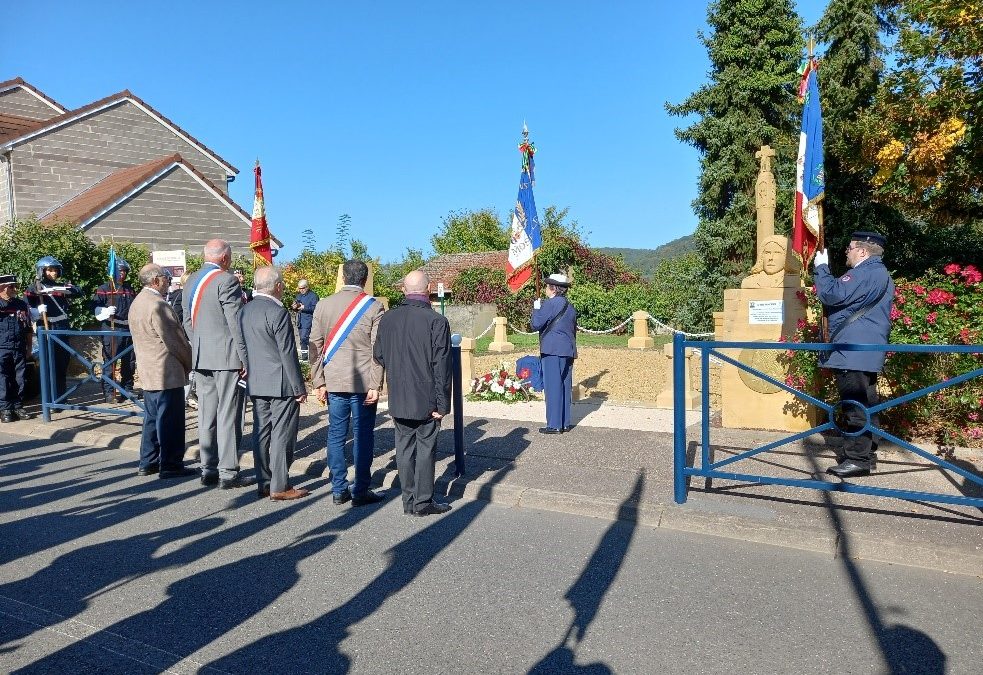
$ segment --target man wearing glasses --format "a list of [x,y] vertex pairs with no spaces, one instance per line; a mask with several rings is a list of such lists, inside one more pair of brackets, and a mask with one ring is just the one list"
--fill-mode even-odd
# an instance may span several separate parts
[[[862,231],[852,233],[850,245],[846,249],[847,272],[838,278],[831,275],[827,250],[817,252],[814,259],[814,278],[817,294],[825,309],[829,324],[830,343],[887,344],[891,326],[890,314],[894,296],[894,284],[882,260],[886,239],[878,233]],[[847,432],[857,432],[866,425],[865,409],[878,404],[877,375],[883,368],[886,353],[882,351],[849,351],[833,350],[820,355],[820,365],[833,371],[840,400],[858,402],[842,404],[842,412],[846,419]],[[876,440],[868,429],[863,434],[844,437],[843,445],[837,450],[838,464],[826,470],[829,474],[844,478],[869,475],[876,463]],[[878,416],[870,415],[870,426],[878,427]]]

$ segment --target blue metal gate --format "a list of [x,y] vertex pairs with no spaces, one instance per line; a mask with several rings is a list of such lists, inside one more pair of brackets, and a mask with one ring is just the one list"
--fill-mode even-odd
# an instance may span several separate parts
[[[829,404],[722,353],[722,349],[758,349],[806,351],[867,351],[982,354],[983,345],[867,345],[855,344],[686,341],[682,334],[675,334],[673,345],[674,411],[674,501],[681,504],[687,500],[688,477],[695,476],[752,483],[771,484],[954,504],[983,508],[983,498],[869,486],[848,482],[787,478],[721,471],[722,467],[803,439],[813,434],[837,428],[834,420],[835,410],[844,404],[854,405],[864,410],[866,425],[856,432],[839,431],[845,435],[854,436],[870,431],[983,488],[983,478],[913,445],[870,423],[872,415],[983,375],[983,368],[978,368],[947,380],[878,404],[869,408],[855,401],[845,401]],[[710,360],[711,356],[773,384],[825,412],[828,420],[813,428],[715,462],[710,459]],[[699,466],[687,466],[686,450],[687,446],[684,389],[684,361],[686,349],[698,349],[701,357],[701,449]]]
[[[68,342],[69,336],[130,337],[130,332],[121,330],[111,331],[97,331],[53,330],[39,329],[37,337],[40,366],[40,383],[42,406],[42,417],[45,422],[50,422],[51,409],[66,409],[96,412],[124,416],[145,416],[145,409],[141,401],[124,389],[110,377],[116,363],[119,359],[133,351],[132,343],[124,349],[120,350],[113,359],[101,365],[100,374],[96,375],[95,368],[98,362],[94,362],[70,346]],[[69,398],[83,385],[88,382],[96,382],[115,390],[137,406],[137,410],[133,410],[68,403]],[[57,392],[54,353],[56,346],[66,350],[70,359],[75,359],[83,365],[87,373],[86,377],[69,388],[59,396],[53,395]]]

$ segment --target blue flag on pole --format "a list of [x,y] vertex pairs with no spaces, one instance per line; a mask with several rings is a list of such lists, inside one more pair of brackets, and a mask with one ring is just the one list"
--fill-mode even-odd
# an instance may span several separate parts
[[518,146],[523,158],[519,190],[516,205],[513,212],[510,235],[511,239],[506,270],[507,281],[513,292],[518,291],[532,276],[534,267],[533,262],[535,251],[542,246],[541,226],[536,208],[533,192],[534,178],[534,155],[536,151],[535,145],[528,140],[528,129],[523,127],[523,142]]
[[816,62],[811,58],[804,66],[798,94],[804,105],[796,170],[796,188],[792,243],[793,248],[802,258],[804,264],[808,264],[816,248],[822,224],[821,202],[824,197],[825,187],[822,118]]
[[111,246],[109,253],[109,259],[107,273],[111,281],[114,288],[120,281],[120,269],[118,264],[117,257],[114,247]]

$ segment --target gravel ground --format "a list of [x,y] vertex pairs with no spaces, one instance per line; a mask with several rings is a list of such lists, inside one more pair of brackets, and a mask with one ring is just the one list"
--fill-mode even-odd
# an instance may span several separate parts
[[[661,349],[639,350],[588,347],[579,349],[579,355],[574,367],[574,384],[583,385],[585,397],[598,398],[620,403],[638,403],[654,405],[658,394],[668,386],[671,377],[670,362]],[[528,354],[539,354],[532,351],[517,352],[507,354],[491,354],[474,359],[476,374],[488,372],[498,366],[504,361],[508,370],[513,373],[516,360]]]

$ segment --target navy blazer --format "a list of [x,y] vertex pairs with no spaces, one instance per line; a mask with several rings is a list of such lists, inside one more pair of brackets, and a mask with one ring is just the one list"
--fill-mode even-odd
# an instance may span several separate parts
[[[891,326],[890,313],[894,298],[894,284],[880,256],[873,256],[838,278],[834,278],[827,264],[818,265],[813,272],[818,297],[826,308],[831,339],[837,343],[868,344],[887,344]],[[821,354],[820,362],[824,367],[869,372],[881,372],[887,353],[880,351],[834,351]],[[883,297],[861,317],[848,324],[847,320],[857,311],[871,304],[883,293]]]
[[[573,306],[565,297],[559,295],[542,301],[540,309],[534,309],[530,322],[532,329],[540,332],[540,354],[545,355],[561,356],[575,358],[577,354],[576,337],[576,329],[577,313]],[[562,314],[545,334],[543,330],[551,320],[562,312]]]

